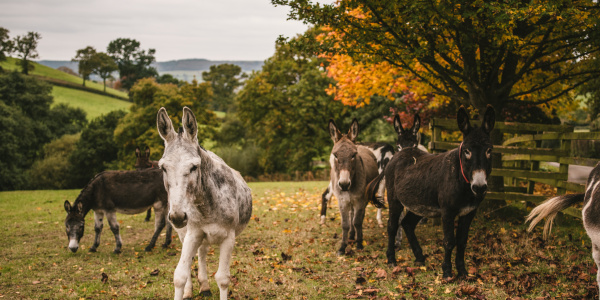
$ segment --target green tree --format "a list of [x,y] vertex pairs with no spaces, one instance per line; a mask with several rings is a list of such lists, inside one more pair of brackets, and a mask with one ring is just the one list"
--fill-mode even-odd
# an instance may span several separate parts
[[[0,27],[0,62],[1,62],[6,60],[8,55],[12,52],[13,48],[13,42],[10,40],[9,35],[9,30],[2,27]],[[0,71],[2,71],[2,69],[0,66]]]
[[241,67],[233,64],[221,64],[219,65],[212,65],[208,72],[202,72],[202,77],[205,82],[210,82],[213,90],[213,97],[211,105],[212,109],[218,111],[227,111],[233,102],[235,89],[242,85],[241,80]]
[[80,75],[83,79],[83,86],[85,86],[85,82],[89,79],[89,76],[93,73],[95,68],[97,68],[97,61],[95,58],[96,53],[96,49],[90,46],[88,46],[85,48],[77,50],[76,55],[71,61],[78,62],[78,71]]
[[112,73],[118,70],[118,67],[114,59],[107,54],[103,52],[99,52],[94,55],[95,67],[93,72],[99,76],[103,79],[104,92],[106,92],[106,79],[113,78]]
[[37,48],[38,42],[41,38],[40,34],[36,32],[28,32],[26,35],[16,36],[13,43],[14,48],[13,49],[17,55],[21,59],[17,62],[21,67],[21,72],[26,75],[28,75],[30,70],[33,70],[34,66],[30,60],[38,57]]
[[120,79],[124,88],[130,89],[138,79],[150,77],[155,77],[158,75],[155,68],[150,65],[155,61],[155,49],[148,49],[148,51],[140,49],[140,42],[134,39],[123,38],[119,38],[110,42],[107,48],[107,52],[115,61],[117,63],[120,75]]
[[114,131],[120,120],[124,117],[126,113],[122,111],[113,111],[92,120],[82,131],[80,139],[76,143],[74,151],[67,157],[71,168],[69,174],[69,187],[81,188],[96,174],[107,169],[108,165],[117,158],[118,148],[114,141]]
[[130,96],[134,104],[131,106],[130,113],[123,118],[115,130],[115,141],[119,148],[117,164],[113,167],[121,169],[131,169],[135,162],[135,147],[140,146],[148,146],[151,150],[151,159],[158,160],[164,149],[164,145],[156,129],[156,117],[158,110],[162,107],[166,108],[174,124],[180,124],[183,106],[187,106],[193,111],[199,124],[198,137],[200,143],[213,136],[215,129],[218,125],[215,114],[208,107],[208,100],[213,94],[209,83],[199,83],[195,81],[185,84],[180,87],[173,84],[158,84],[154,78],[147,78],[139,80],[130,90]]
[[64,189],[72,187],[69,183],[72,168],[69,160],[64,158],[68,158],[74,150],[76,144],[80,137],[80,134],[68,134],[43,146],[43,157],[35,161],[31,168],[27,171],[27,176],[29,180],[28,188],[33,189]]
[[312,39],[312,45],[316,45],[320,53],[350,55],[353,60],[371,64],[386,62],[403,70],[408,74],[429,85],[437,94],[483,111],[487,104],[492,104],[499,113],[509,104],[530,105],[540,105],[566,96],[575,88],[597,77],[600,73],[600,69],[592,68],[587,62],[590,56],[600,51],[600,47],[596,42],[600,37],[599,23],[600,3],[592,0],[529,2],[511,0],[507,1],[432,1],[428,2],[399,0],[392,1],[372,0],[342,0],[333,5],[321,5],[303,0],[271,0],[276,5],[286,5],[290,7],[290,18],[326,28],[334,34],[319,41]]
[[157,83],[162,84],[169,84],[167,83],[174,84],[180,86],[186,83],[184,82],[186,81],[181,81],[176,78],[170,74],[164,74],[158,77],[157,78]]
[[266,60],[261,71],[251,74],[237,97],[237,113],[248,131],[248,136],[254,137],[258,146],[263,149],[259,162],[267,173],[311,170],[313,159],[322,157],[328,153],[331,143],[327,129],[327,121],[332,117],[339,123],[350,109],[344,106],[325,93],[325,88],[334,82],[323,73],[321,65],[325,61],[314,56],[292,48],[287,44],[277,44],[275,55]]

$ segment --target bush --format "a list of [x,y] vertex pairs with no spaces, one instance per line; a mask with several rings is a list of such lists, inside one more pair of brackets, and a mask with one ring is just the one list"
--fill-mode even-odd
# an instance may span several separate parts
[[63,189],[71,187],[68,180],[71,166],[68,158],[75,148],[75,146],[80,137],[80,134],[74,134],[70,135],[66,135],[45,145],[43,149],[44,157],[40,160],[35,161],[27,173],[29,180],[29,188],[34,189]]
[[261,150],[255,144],[250,144],[242,148],[232,147],[226,147],[214,149],[215,154],[222,158],[230,167],[240,172],[245,177],[256,177],[263,173],[259,163],[259,158],[261,155]]

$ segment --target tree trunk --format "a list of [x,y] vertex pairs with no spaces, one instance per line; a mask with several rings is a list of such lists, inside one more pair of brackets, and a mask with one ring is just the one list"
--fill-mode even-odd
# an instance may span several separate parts
[[104,91],[106,94],[106,78],[103,78]]

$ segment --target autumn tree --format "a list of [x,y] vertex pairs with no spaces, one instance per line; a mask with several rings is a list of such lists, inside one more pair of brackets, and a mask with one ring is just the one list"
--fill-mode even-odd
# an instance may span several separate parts
[[261,150],[259,163],[266,173],[312,170],[312,161],[327,156],[331,141],[326,125],[329,119],[333,118],[341,124],[349,109],[338,102],[333,101],[333,97],[324,91],[334,81],[325,75],[322,65],[327,62],[311,54],[300,51],[285,44],[277,44],[275,54],[264,62],[261,70],[250,75],[241,91],[237,94],[237,113],[249,136],[254,138]]
[[202,72],[202,77],[205,82],[209,82],[211,84],[213,91],[213,97],[211,106],[213,110],[220,111],[227,111],[233,102],[235,89],[242,85],[241,81],[242,77],[240,75],[242,70],[239,66],[232,64],[221,64],[219,65],[211,65],[209,71]]
[[107,54],[103,52],[98,52],[93,57],[95,67],[94,65],[93,73],[96,74],[103,79],[104,92],[106,92],[106,79],[113,78],[112,73],[118,70],[118,67],[114,59]]
[[530,2],[516,1],[471,1],[458,3],[450,1],[423,2],[419,1],[341,0],[332,5],[322,5],[303,0],[271,0],[276,5],[288,5],[291,10],[288,17],[325,28],[330,34],[313,39],[320,53],[330,56],[339,55],[349,57],[352,63],[358,63],[367,66],[384,65],[397,70],[396,76],[408,77],[404,82],[423,83],[436,95],[461,104],[471,105],[480,110],[490,103],[500,112],[511,105],[538,105],[551,102],[566,96],[577,87],[599,76],[600,69],[591,67],[587,62],[590,56],[600,51],[600,47],[594,42],[600,38],[598,19],[600,15],[598,2],[593,0]]
[[30,70],[33,70],[34,66],[30,60],[38,57],[37,48],[38,42],[41,38],[40,34],[36,32],[28,32],[26,35],[16,36],[13,42],[14,51],[20,59],[17,63],[21,66],[21,70],[23,74],[28,75]]
[[[8,55],[12,52],[13,46],[13,42],[10,40],[9,35],[9,30],[2,27],[0,27],[0,62],[4,61],[6,60]],[[0,68],[0,72],[2,70],[1,66]]]
[[89,76],[93,73],[95,68],[97,67],[97,63],[95,57],[96,53],[96,49],[91,46],[88,46],[85,48],[77,50],[76,55],[71,61],[78,62],[78,70],[79,74],[83,79],[83,86],[85,86],[85,82],[89,79]]
[[119,70],[122,86],[127,89],[131,88],[138,79],[149,77],[156,77],[157,73],[156,69],[150,65],[155,61],[155,49],[150,49],[146,50],[140,49],[140,42],[134,39],[123,38],[119,38],[110,42],[107,48],[107,52],[116,62]]

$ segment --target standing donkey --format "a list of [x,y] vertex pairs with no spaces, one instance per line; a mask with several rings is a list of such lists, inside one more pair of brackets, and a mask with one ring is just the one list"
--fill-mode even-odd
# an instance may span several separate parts
[[[452,277],[452,266],[451,259],[453,248],[457,246],[455,261],[459,277],[467,275],[464,260],[469,228],[478,207],[487,193],[487,181],[492,169],[491,163],[492,147],[490,134],[495,124],[495,111],[489,104],[484,114],[481,127],[472,127],[466,109],[461,106],[457,114],[457,126],[463,134],[463,141],[458,148],[441,154],[429,154],[417,148],[409,148],[396,153],[384,172],[387,187],[390,216],[388,223],[388,242],[387,257],[389,265],[396,265],[395,247],[394,243],[398,227],[398,220],[405,207],[407,212],[401,223],[412,249],[417,264],[424,264],[425,258],[414,231],[417,224],[422,217],[442,217],[445,255],[442,267],[444,278]],[[375,196],[375,191],[383,176],[379,175],[370,185],[368,192],[369,198],[375,205],[384,206]],[[458,216],[458,228],[455,235],[454,221]]]
[[348,242],[348,237],[353,238],[356,233],[356,249],[363,249],[363,238],[362,225],[365,213],[365,209],[368,202],[365,196],[366,187],[371,180],[377,176],[377,162],[373,153],[363,146],[354,144],[359,131],[358,121],[354,119],[349,130],[348,134],[342,134],[338,129],[334,121],[329,120],[329,132],[334,144],[330,157],[331,170],[330,177],[330,185],[334,194],[338,200],[342,224],[342,241],[341,246],[338,251],[338,255],[344,255]]
[[151,240],[145,251],[151,251],[154,247],[157,239],[163,228],[167,226],[166,238],[163,248],[167,247],[171,242],[172,228],[166,221],[167,203],[167,195],[162,183],[163,179],[160,169],[148,169],[139,171],[107,171],[97,174],[83,189],[72,206],[68,200],[63,203],[67,214],[65,221],[66,232],[69,240],[69,249],[75,253],[79,247],[79,242],[84,233],[85,217],[90,210],[94,210],[95,226],[95,241],[89,252],[95,252],[100,243],[100,238],[103,225],[103,219],[105,215],[117,242],[113,253],[120,253],[122,244],[119,232],[119,224],[116,218],[116,213],[135,214],[145,211],[151,207],[155,208],[155,230]]
[[164,154],[159,161],[159,166],[163,173],[165,187],[168,193],[169,203],[169,211],[168,218],[175,227],[183,244],[180,259],[174,273],[175,299],[192,298],[191,266],[196,250],[199,257],[198,262],[199,266],[198,277],[201,286],[200,291],[202,295],[211,295],[208,282],[206,260],[209,244],[218,244],[220,249],[219,266],[215,276],[220,292],[220,299],[227,299],[228,288],[230,281],[230,262],[236,236],[240,234],[250,220],[252,209],[251,191],[239,173],[228,166],[223,160],[213,153],[202,148],[197,141],[198,125],[193,112],[187,107],[183,107],[182,126],[176,133],[165,108],[159,110],[157,117],[157,125],[158,131],[165,144]]
[[598,187],[600,183],[600,164],[597,164],[591,172],[587,181],[585,193],[569,194],[561,195],[547,200],[534,208],[527,217],[526,222],[531,222],[528,231],[532,231],[536,224],[540,222],[542,219],[547,218],[544,228],[544,237],[545,239],[551,230],[554,219],[559,211],[561,211],[577,203],[583,202],[582,217],[583,224],[587,234],[590,238],[592,243],[592,256],[598,268],[596,281],[600,289],[600,194],[600,190]]
[[[149,157],[150,157],[150,148],[146,146],[145,152],[143,155],[138,147],[137,146],[135,152],[136,156],[135,169],[140,170],[150,168],[158,168],[158,161],[151,161]],[[145,220],[147,222],[149,221],[151,217],[151,213],[152,209],[150,208],[149,208],[146,215]]]
[[[386,165],[390,161],[393,156],[394,152],[394,148],[388,144],[383,142],[375,142],[373,143],[357,143],[357,145],[366,147],[373,153],[377,161],[378,169],[379,174],[384,170]],[[320,224],[324,224],[326,219],[327,205],[331,198],[333,194],[331,183],[330,184],[322,195],[321,211],[321,215]],[[383,225],[382,218],[382,212],[380,207],[377,211],[377,221],[380,227],[384,226]],[[382,184],[378,194],[383,197],[385,190],[385,185]]]

